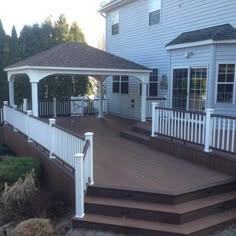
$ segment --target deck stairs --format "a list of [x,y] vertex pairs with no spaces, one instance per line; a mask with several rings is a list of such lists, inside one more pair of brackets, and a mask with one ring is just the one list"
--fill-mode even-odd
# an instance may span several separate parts
[[[187,190],[189,191],[174,194],[168,193],[160,193],[126,189],[112,188],[101,186],[90,186],[87,191],[85,199],[85,217],[81,219],[73,218],[73,227],[93,228],[94,229],[135,235],[154,236],[205,236],[236,222],[236,180],[232,176],[232,179],[224,182],[217,183],[197,189]],[[148,131],[139,126],[135,126],[128,130],[120,132],[121,137],[127,138],[143,144],[148,144]]]
[[93,228],[99,230],[112,231],[126,234],[162,236],[182,236],[186,235],[193,236],[203,236],[218,230],[236,222],[236,183],[233,178],[231,181],[214,185],[207,188],[199,189],[191,192],[187,192],[174,195],[158,193],[144,192],[133,190],[118,189],[101,187],[89,187],[85,200],[85,217],[81,219],[73,218],[73,227]]

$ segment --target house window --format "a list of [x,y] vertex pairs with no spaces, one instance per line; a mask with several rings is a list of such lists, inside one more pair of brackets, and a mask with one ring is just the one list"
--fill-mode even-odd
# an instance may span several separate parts
[[158,69],[153,69],[152,73],[150,75],[149,80],[148,95],[151,97],[157,97],[158,93]]
[[119,33],[119,11],[116,11],[112,13],[111,16],[111,31],[112,35],[120,34]]
[[129,77],[127,76],[113,76],[113,86],[112,90],[114,94],[115,93],[128,94],[129,90]]
[[233,101],[234,82],[235,78],[235,64],[220,64],[218,68],[218,74],[217,93],[217,102],[222,103],[232,103]]
[[161,0],[149,0],[149,26],[156,25],[154,24],[158,24],[160,23],[161,11]]

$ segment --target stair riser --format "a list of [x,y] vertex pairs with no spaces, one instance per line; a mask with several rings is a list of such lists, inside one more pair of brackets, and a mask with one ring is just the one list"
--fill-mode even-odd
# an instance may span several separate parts
[[114,225],[107,223],[100,223],[84,221],[72,220],[72,224],[73,228],[86,228],[99,230],[104,231],[108,231],[127,234],[131,234],[149,236],[185,236],[182,234],[169,232],[159,231],[149,230],[140,228],[130,227],[118,225]]
[[193,211],[183,214],[170,213],[153,211],[149,210],[143,210],[131,208],[126,208],[115,206],[109,206],[105,205],[91,204],[85,204],[85,212],[100,215],[98,214],[109,216],[119,217],[123,217],[137,219],[153,221],[158,221],[163,223],[176,224],[180,224],[188,222],[204,217],[225,211],[236,207],[236,199],[230,200],[223,203],[215,204],[217,205],[207,207]]
[[87,191],[87,195],[108,198],[113,198],[130,200],[139,201],[156,202],[166,204],[174,204],[175,198],[174,196],[165,194],[160,194],[144,192],[134,191],[130,190],[116,189],[97,187],[89,187]]
[[165,223],[173,224],[177,224],[181,221],[179,215],[172,213],[154,212],[156,211],[145,210],[135,209],[110,206],[91,204],[85,204],[85,212],[100,215],[104,215],[108,216],[121,217],[146,220],[151,221],[157,221]]
[[202,198],[212,196],[217,194],[224,193],[235,190],[236,186],[236,183],[234,182],[232,183],[223,184],[221,185],[212,187],[203,189],[202,190],[194,191],[176,196],[174,201],[176,205],[177,204],[187,202],[193,200]]
[[[227,227],[232,226],[232,224],[235,224],[236,219],[232,219],[227,221],[226,221],[220,224],[218,224],[214,226],[207,228],[197,232],[195,232],[189,235],[190,236],[203,236],[212,234],[218,231],[223,230]],[[224,235],[219,233],[219,236],[233,236],[232,234],[228,234]]]
[[149,130],[135,126],[134,125],[131,129],[132,131],[143,135],[150,136],[151,136],[151,130]]
[[89,187],[87,193],[88,195],[93,196],[112,198],[124,199],[138,201],[154,202],[162,204],[177,204],[186,202],[206,197],[212,196],[216,194],[224,193],[235,190],[236,188],[236,183],[228,183],[222,185],[204,189],[187,193],[175,196],[174,195],[164,194],[152,193],[137,191],[119,189],[115,189],[99,187]]
[[123,138],[136,142],[142,144],[148,145],[148,143],[149,143],[147,139],[143,138],[133,135],[123,132],[120,132],[120,136]]

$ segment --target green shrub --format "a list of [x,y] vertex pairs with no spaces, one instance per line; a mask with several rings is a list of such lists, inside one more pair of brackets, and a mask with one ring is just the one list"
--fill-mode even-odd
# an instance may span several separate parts
[[36,218],[32,219],[30,219],[22,222],[18,225],[16,227],[9,235],[12,236],[53,236],[53,228],[48,219]]
[[27,173],[33,169],[34,169],[37,178],[40,174],[40,162],[37,160],[31,158],[21,157],[11,157],[13,158],[9,158],[2,161],[0,161],[0,183],[7,183],[10,185],[14,183],[21,177],[25,177]]

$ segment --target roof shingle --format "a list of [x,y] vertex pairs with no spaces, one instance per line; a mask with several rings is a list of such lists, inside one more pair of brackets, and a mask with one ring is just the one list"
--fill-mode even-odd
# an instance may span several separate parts
[[8,69],[22,67],[26,66],[33,67],[56,67],[79,68],[84,68],[107,69],[117,69],[140,70],[150,70],[146,67],[106,52],[90,46],[84,43],[68,42],[52,48],[41,53],[35,55],[12,65],[7,67],[6,70]]
[[181,34],[176,38],[167,44],[166,47],[169,46],[179,44],[189,43],[207,40],[220,41],[225,40],[229,40],[236,39],[236,29],[229,24],[224,24],[222,25],[216,26],[202,29],[188,32],[185,32]]

